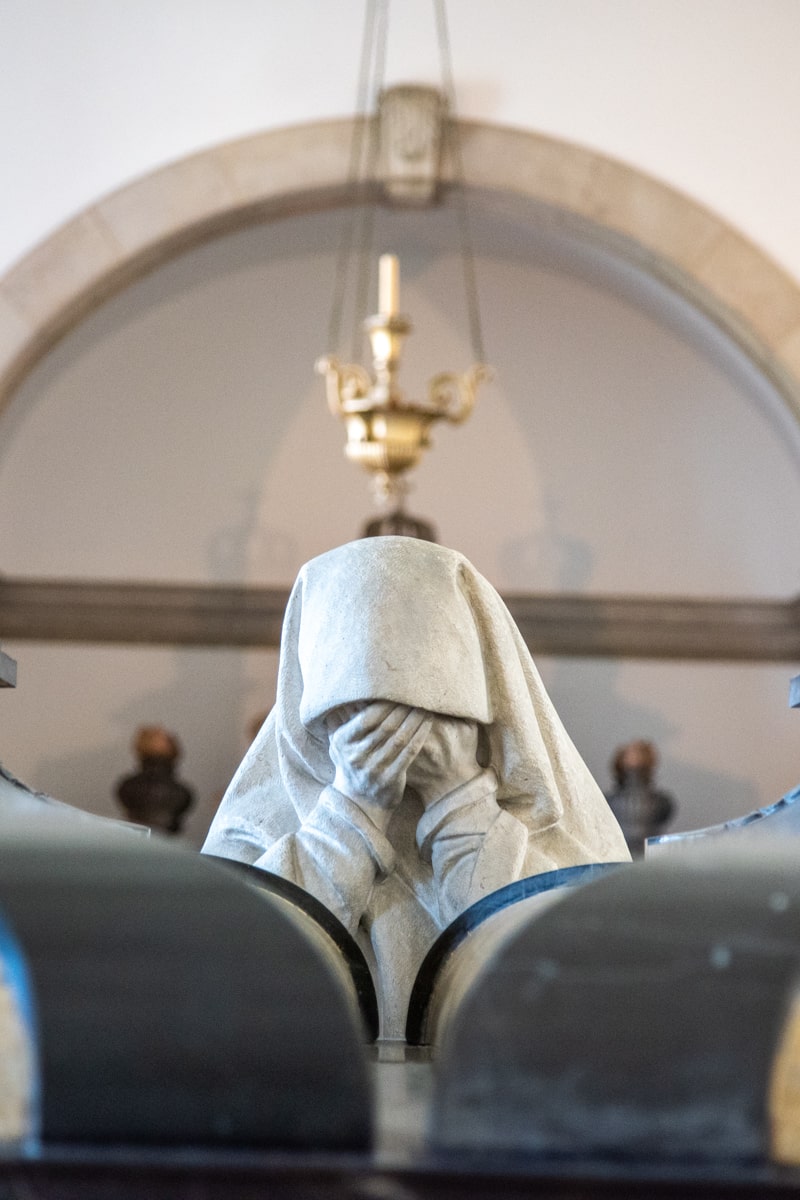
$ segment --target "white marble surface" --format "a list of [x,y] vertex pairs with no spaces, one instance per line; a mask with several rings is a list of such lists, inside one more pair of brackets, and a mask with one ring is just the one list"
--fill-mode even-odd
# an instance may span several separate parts
[[498,594],[460,553],[408,538],[374,538],[351,543],[314,559],[302,569],[290,598],[284,628],[276,705],[227,791],[203,848],[208,852],[246,861],[296,882],[323,902],[361,942],[375,973],[384,1039],[402,1039],[409,993],[422,958],[436,937],[464,908],[514,879],[578,863],[628,859],[628,852],[616,821],[553,708],[525,645]]

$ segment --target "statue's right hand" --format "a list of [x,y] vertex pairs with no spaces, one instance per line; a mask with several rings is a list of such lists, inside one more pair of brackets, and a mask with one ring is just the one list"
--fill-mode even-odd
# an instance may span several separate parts
[[432,715],[423,710],[383,700],[342,706],[330,714],[327,720],[330,756],[335,768],[333,787],[356,803],[384,830],[392,812],[401,801],[406,785],[406,774],[427,738],[431,727]]

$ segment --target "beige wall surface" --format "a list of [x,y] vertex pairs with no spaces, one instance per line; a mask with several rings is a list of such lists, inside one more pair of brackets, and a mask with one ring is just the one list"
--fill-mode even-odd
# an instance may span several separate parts
[[[411,503],[501,588],[709,596],[792,596],[798,589],[800,476],[799,429],[773,385],[712,322],[630,263],[525,209],[474,197],[474,221],[487,347],[498,374],[467,427],[438,430]],[[288,218],[221,237],[168,263],[109,300],[39,361],[0,417],[0,571],[15,574],[286,584],[305,558],[355,535],[368,509],[364,482],[341,457],[341,432],[326,412],[312,360],[324,349],[339,218],[330,213]],[[125,211],[131,180],[158,188],[154,170],[238,137],[353,113],[363,1],[155,0],[112,6],[101,0],[4,0],[0,59],[0,155],[5,164],[0,273],[104,195],[134,239],[141,210]],[[612,158],[685,194],[800,279],[796,218],[800,168],[793,137],[800,118],[800,5],[786,0],[453,0],[449,6],[459,111],[463,118],[548,134]],[[136,723],[159,720],[176,729],[186,745],[185,774],[201,795],[190,836],[197,841],[244,747],[246,724],[274,694],[274,653],[8,644],[20,662],[19,689],[3,693],[3,759],[28,782],[95,811],[112,812],[111,785],[130,764],[127,746]],[[613,746],[632,736],[654,737],[663,751],[662,782],[677,794],[681,827],[696,827],[770,802],[797,782],[797,714],[786,710],[787,683],[798,664],[747,667],[558,659],[541,664],[557,705],[602,785]],[[405,382],[417,390],[434,371],[468,362],[453,215],[446,209],[415,218],[385,214],[381,248],[401,252],[404,296],[419,332],[410,340]],[[428,0],[395,0],[386,81],[440,82],[432,14]],[[720,289],[745,284],[755,323],[786,320],[783,291],[761,287],[758,259],[743,242],[703,264]],[[83,216],[59,268],[87,272],[119,251]],[[0,300],[0,354],[24,337],[27,294]]]
[[[465,427],[438,429],[411,496],[411,509],[435,521],[443,541],[462,550],[502,590],[709,596],[793,595],[800,547],[800,432],[781,398],[737,347],[675,294],[598,247],[540,222],[523,206],[495,211],[487,201],[471,210],[486,341],[497,375]],[[289,584],[304,560],[355,535],[371,510],[365,478],[342,457],[343,430],[328,413],[312,361],[324,349],[342,211],[288,218],[223,236],[159,268],[99,308],[41,362],[10,401],[0,453],[0,560],[9,575]],[[274,697],[274,653],[8,644],[21,663],[18,692],[4,694],[3,757],[27,782],[97,811],[112,812],[111,786],[129,764],[128,743],[136,724],[158,720],[177,730],[186,746],[185,775],[200,791],[190,834],[198,840],[244,747],[246,725]],[[556,704],[600,782],[608,784],[608,759],[619,740],[653,736],[663,753],[662,782],[679,797],[682,827],[705,824],[773,801],[797,780],[796,730],[785,700],[792,667],[600,662],[562,659],[541,664]],[[447,207],[422,214],[379,212],[375,243],[401,254],[403,303],[417,327],[407,344],[403,378],[412,395],[440,368],[466,366],[469,358],[454,213]]]
[[[0,271],[97,198],[179,157],[258,131],[353,113],[365,0],[271,0],[137,0],[137,4],[110,4],[102,0],[3,0],[0,48],[0,110],[10,116],[0,124],[0,156],[5,165]],[[800,6],[792,0],[487,0],[450,0],[449,21],[459,112],[466,118],[537,130],[616,158],[671,185],[724,218],[800,279],[800,257],[795,218],[800,179],[794,132],[800,119],[796,49],[800,41]],[[396,0],[390,9],[386,83],[441,81],[431,0]]]
[[[435,518],[444,541],[458,545],[501,589],[612,592],[664,595],[790,597],[797,589],[796,561],[800,560],[800,430],[775,392],[733,344],[671,292],[593,246],[533,222],[525,207],[495,215],[488,205],[471,209],[486,343],[496,374],[465,427],[438,426],[432,451],[418,473],[411,506]],[[343,459],[341,426],[328,415],[313,360],[325,350],[335,253],[345,213],[289,218],[225,236],[177,259],[112,299],[60,344],[19,388],[5,416],[0,461],[0,553],[6,574],[70,577],[289,584],[304,559],[354,535],[371,509],[365,477]],[[447,208],[420,214],[382,212],[377,219],[376,246],[401,254],[403,303],[417,328],[408,341],[400,382],[418,397],[434,372],[468,365],[470,356],[455,214]]]

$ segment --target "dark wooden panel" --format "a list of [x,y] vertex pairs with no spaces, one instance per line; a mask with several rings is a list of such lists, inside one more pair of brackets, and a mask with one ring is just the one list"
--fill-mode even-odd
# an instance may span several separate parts
[[[765,661],[800,660],[800,600],[656,598],[623,596],[590,596],[569,594],[513,594],[505,599],[530,649],[537,654],[674,659]],[[279,645],[281,625],[289,589],[228,586],[24,579],[0,578],[0,636],[4,639],[67,642],[272,647]]]
[[505,1171],[471,1170],[469,1163],[458,1167],[432,1162],[409,1166],[379,1165],[366,1158],[310,1159],[288,1163],[285,1158],[166,1152],[133,1155],[126,1148],[104,1156],[83,1147],[70,1148],[34,1161],[0,1161],[0,1194],[4,1200],[69,1200],[366,1200],[383,1197],[395,1200],[752,1200],[756,1197],[796,1200],[800,1195],[800,1175],[759,1167],[714,1173],[687,1165],[681,1170],[662,1171],[603,1164],[577,1170],[571,1163],[552,1166],[510,1163]]

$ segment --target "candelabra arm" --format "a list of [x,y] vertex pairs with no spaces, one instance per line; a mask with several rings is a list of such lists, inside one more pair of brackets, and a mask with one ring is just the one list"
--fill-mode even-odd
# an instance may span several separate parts
[[315,365],[316,372],[325,376],[327,402],[333,416],[341,416],[348,412],[357,411],[363,404],[369,393],[372,383],[371,379],[367,371],[359,365],[342,363],[334,356],[325,356],[318,359]]
[[489,381],[492,376],[491,368],[483,364],[475,364],[464,373],[442,372],[432,378],[428,388],[429,402],[438,415],[455,424],[461,423],[467,419],[474,407],[477,389],[481,383]]

